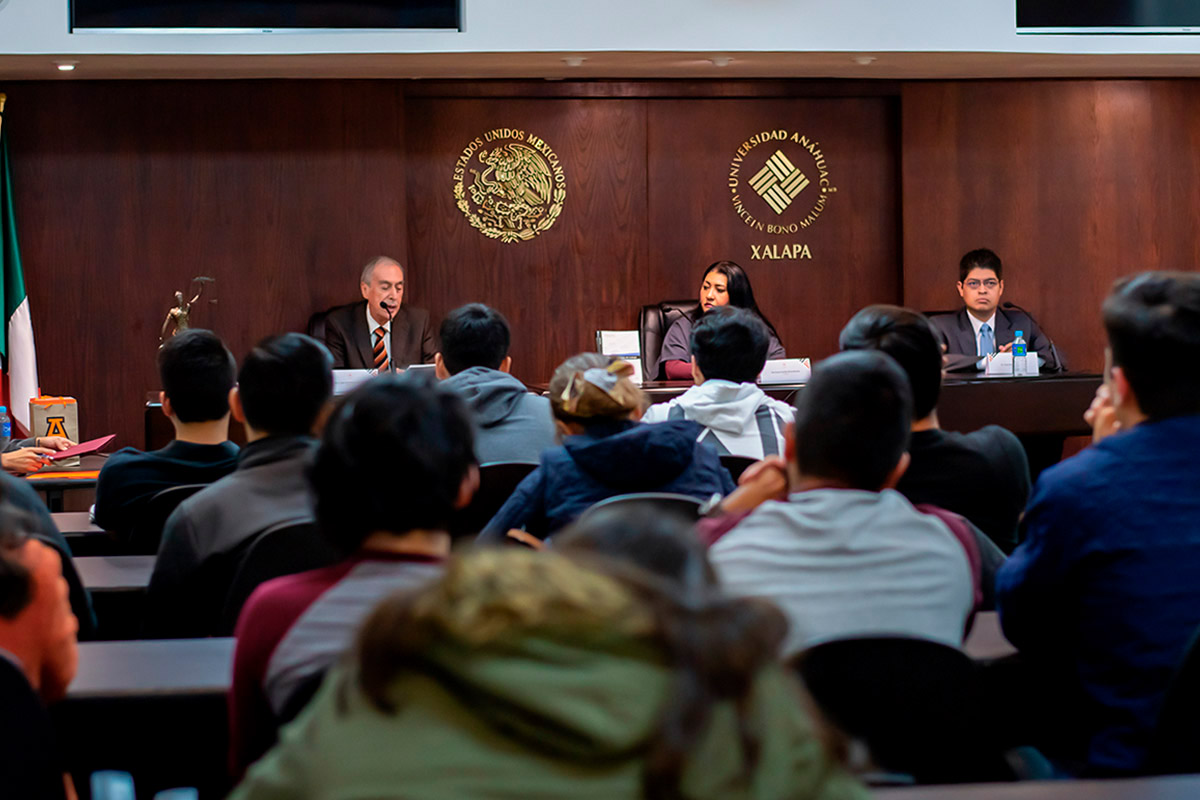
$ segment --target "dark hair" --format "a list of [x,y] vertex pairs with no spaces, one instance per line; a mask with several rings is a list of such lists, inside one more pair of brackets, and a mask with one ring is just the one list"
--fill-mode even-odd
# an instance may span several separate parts
[[879,490],[906,450],[909,441],[913,402],[906,375],[896,362],[882,352],[865,350],[839,353],[824,360],[815,367],[810,380],[798,399],[794,428],[797,465],[802,475],[839,480],[853,488],[872,491]]
[[306,335],[293,332],[267,338],[258,343],[245,358],[238,374],[238,389],[247,421],[254,429],[272,434],[295,435],[311,434],[316,420],[332,392],[332,356],[324,345]]
[[228,394],[235,382],[236,363],[231,353],[213,332],[202,329],[189,329],[179,333],[167,341],[158,352],[158,366],[163,390],[172,405],[175,415],[181,422],[188,423],[218,420],[229,413]]
[[510,328],[505,318],[497,311],[481,303],[471,303],[453,310],[444,319],[440,327],[441,353],[446,370],[452,375],[472,367],[484,367],[498,369],[508,353],[511,340]]
[[[467,638],[471,648],[458,650],[465,659],[496,641],[507,647],[509,631],[525,629],[539,636],[570,641],[583,634],[596,647],[591,630],[607,623],[615,637],[621,620],[601,619],[600,609],[583,622],[588,607],[610,600],[613,589],[625,597],[627,607],[645,613],[649,630],[638,629],[637,638],[660,650],[674,679],[659,718],[658,727],[643,751],[631,752],[629,758],[645,752],[642,796],[649,798],[681,798],[680,782],[686,765],[704,739],[715,704],[731,704],[740,736],[740,753],[747,772],[757,763],[760,747],[759,732],[747,723],[756,678],[775,663],[787,624],[780,610],[759,599],[732,598],[709,586],[687,587],[614,560],[598,560],[584,565],[552,553],[536,553],[515,548],[475,550],[451,561],[443,578],[419,590],[394,594],[378,606],[362,627],[357,644],[357,684],[372,705],[384,713],[394,713],[404,701],[395,694],[394,679],[403,672],[431,667],[430,675],[442,674],[429,660],[439,640]],[[513,593],[496,590],[506,585],[531,587],[519,614],[511,608]],[[554,619],[548,624],[537,619],[540,611]],[[489,604],[500,606],[489,615]]]
[[1002,264],[997,254],[990,249],[982,248],[970,251],[961,258],[959,266],[959,281],[965,281],[970,272],[975,269],[984,269],[993,271],[998,279],[1003,279]]
[[694,522],[677,512],[666,512],[641,504],[600,509],[585,515],[554,537],[554,550],[570,555],[575,552],[591,554],[627,561],[660,576],[686,584],[716,585],[716,577],[708,560],[707,551],[694,531]]
[[777,330],[757,305],[748,276],[742,267],[733,261],[721,260],[710,264],[705,270],[701,279],[701,284],[710,272],[716,271],[725,277],[727,281],[727,292],[729,299],[728,305],[749,310],[758,316],[774,336],[779,339]]
[[702,374],[708,379],[721,379],[741,383],[755,381],[765,364],[769,346],[769,334],[766,326],[759,317],[749,310],[730,305],[715,308],[701,318],[693,327],[690,340],[691,351]]
[[[11,620],[18,616],[32,601],[34,588],[32,575],[28,569],[19,559],[19,553],[28,539],[27,532],[33,530],[33,520],[29,515],[4,500],[0,499],[0,618]],[[0,498],[5,493],[0,490]]]
[[840,350],[877,350],[885,353],[898,363],[908,376],[913,398],[913,420],[925,419],[936,408],[942,383],[943,358],[940,341],[932,325],[924,315],[912,310],[892,305],[879,304],[862,308],[844,327],[839,337]]
[[1200,276],[1190,273],[1146,272],[1118,281],[1103,305],[1103,318],[1112,352],[1113,364],[1121,367],[1135,395],[1139,407],[1151,420],[1200,413],[1200,376],[1189,367],[1200,355]]
[[372,531],[400,533],[415,529],[444,530],[453,514],[462,481],[475,462],[471,421],[462,399],[419,375],[387,375],[372,379],[346,397],[331,415],[308,475],[316,496],[316,518],[326,537],[345,552],[353,552]]

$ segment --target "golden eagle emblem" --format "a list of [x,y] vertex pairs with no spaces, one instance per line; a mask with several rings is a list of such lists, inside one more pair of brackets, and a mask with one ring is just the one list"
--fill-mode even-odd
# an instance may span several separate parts
[[[454,193],[457,204],[472,225],[489,237],[506,242],[527,241],[551,226],[560,214],[565,196],[565,178],[557,155],[542,139],[513,129],[498,129],[472,141],[460,157],[454,170]],[[496,134],[510,134],[506,138]]]

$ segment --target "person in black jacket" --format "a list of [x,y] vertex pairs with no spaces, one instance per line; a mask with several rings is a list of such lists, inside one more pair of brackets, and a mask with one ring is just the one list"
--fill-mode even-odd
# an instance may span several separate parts
[[428,311],[402,304],[405,286],[405,271],[397,261],[381,256],[368,263],[361,273],[360,284],[363,301],[330,309],[325,320],[325,343],[333,357],[335,369],[376,369],[381,372],[407,368],[411,364],[432,363],[436,350]]
[[0,773],[4,797],[56,800],[75,796],[63,766],[46,704],[62,698],[77,669],[76,620],[70,609],[67,586],[62,574],[60,557],[53,548],[26,534],[33,529],[32,520],[10,505],[0,503],[0,707],[3,711],[0,727]]

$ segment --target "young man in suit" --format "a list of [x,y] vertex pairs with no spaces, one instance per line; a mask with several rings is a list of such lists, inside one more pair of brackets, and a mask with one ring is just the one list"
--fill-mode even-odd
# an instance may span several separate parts
[[960,262],[957,290],[965,305],[957,313],[933,315],[930,319],[937,329],[948,354],[984,357],[990,353],[1010,351],[1017,330],[1022,331],[1029,350],[1038,354],[1045,370],[1054,371],[1062,368],[1049,341],[1029,314],[1013,307],[1005,308],[999,305],[1004,292],[1003,270],[1000,258],[990,249],[977,249],[964,254]]
[[368,263],[361,272],[360,287],[364,300],[330,310],[325,321],[325,343],[333,356],[335,369],[376,369],[381,372],[404,369],[412,364],[432,363],[436,349],[427,311],[403,305],[405,271],[398,262],[390,258],[381,256]]

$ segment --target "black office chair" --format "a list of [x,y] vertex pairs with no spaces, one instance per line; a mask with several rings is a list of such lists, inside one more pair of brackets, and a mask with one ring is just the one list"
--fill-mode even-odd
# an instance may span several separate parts
[[148,501],[130,532],[126,547],[126,553],[138,555],[153,555],[157,554],[165,522],[178,505],[192,495],[210,484],[185,484],[164,489],[158,492]]
[[645,493],[633,493],[614,496],[600,501],[585,510],[579,519],[585,519],[590,515],[615,506],[644,505],[661,512],[677,514],[693,521],[700,519],[703,501],[688,495],[663,492],[647,492]]
[[450,525],[450,533],[454,539],[473,537],[481,531],[508,499],[522,480],[536,468],[538,464],[520,463],[493,463],[480,466],[480,485],[469,505],[456,513]]
[[820,709],[835,726],[866,745],[876,766],[889,772],[908,774],[918,783],[949,783],[1017,780],[1018,774],[992,734],[976,666],[962,650],[918,638],[882,636],[847,639],[818,644],[795,657],[792,662]]
[[721,455],[720,458],[721,463],[730,474],[735,484],[737,483],[743,472],[758,460],[748,457],[733,455]]
[[253,537],[235,573],[222,611],[220,628],[223,635],[232,635],[242,608],[255,589],[264,582],[280,577],[332,565],[345,558],[318,530],[314,522],[288,522],[274,525]]
[[663,380],[666,376],[661,370],[652,375],[661,353],[663,340],[672,325],[682,317],[695,315],[699,308],[699,301],[695,299],[688,300],[670,300],[643,306],[640,312],[638,325],[640,349],[645,380]]
[[1197,631],[1190,642],[1184,657],[1165,694],[1145,765],[1145,771],[1154,774],[1179,774],[1200,772],[1200,631]]
[[307,323],[306,330],[307,334],[318,341],[325,342],[325,329],[326,317],[331,309],[314,312],[310,317]]

